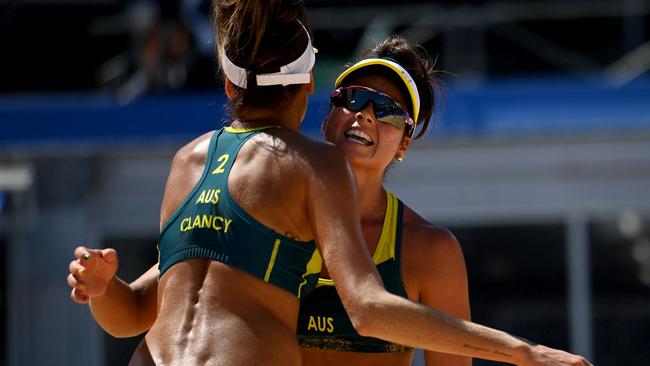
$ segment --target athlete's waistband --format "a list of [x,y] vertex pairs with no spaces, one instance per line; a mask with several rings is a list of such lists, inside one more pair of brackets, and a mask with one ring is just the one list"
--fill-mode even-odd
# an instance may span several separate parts
[[370,353],[393,353],[411,351],[411,347],[388,342],[376,338],[366,337],[362,339],[354,337],[325,337],[303,336],[298,336],[299,342],[302,347],[336,351]]

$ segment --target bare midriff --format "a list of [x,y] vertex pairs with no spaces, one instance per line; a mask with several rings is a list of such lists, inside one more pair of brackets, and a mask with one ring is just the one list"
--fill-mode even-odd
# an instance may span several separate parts
[[298,308],[298,300],[294,295],[237,269],[219,262],[203,259],[191,259],[176,264],[163,275],[159,283],[157,320],[145,338],[155,364],[173,365],[237,365],[246,366],[269,365],[301,365],[300,349],[295,338]]

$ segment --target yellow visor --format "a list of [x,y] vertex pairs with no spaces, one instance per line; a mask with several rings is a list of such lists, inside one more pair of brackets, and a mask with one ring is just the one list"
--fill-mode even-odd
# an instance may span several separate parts
[[401,79],[409,92],[413,109],[413,119],[416,125],[418,120],[420,107],[420,100],[418,90],[414,80],[411,76],[402,66],[395,62],[387,59],[375,58],[370,58],[358,62],[347,69],[339,75],[335,82],[335,87],[339,87],[347,76],[353,72],[367,66],[378,65],[384,66],[395,72]]

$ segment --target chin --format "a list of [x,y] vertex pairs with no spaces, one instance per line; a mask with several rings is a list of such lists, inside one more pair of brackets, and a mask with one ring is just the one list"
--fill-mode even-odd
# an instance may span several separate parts
[[370,164],[372,160],[373,159],[368,156],[359,152],[360,151],[355,151],[349,150],[344,148],[344,150],[346,158],[351,165],[356,166],[366,166]]

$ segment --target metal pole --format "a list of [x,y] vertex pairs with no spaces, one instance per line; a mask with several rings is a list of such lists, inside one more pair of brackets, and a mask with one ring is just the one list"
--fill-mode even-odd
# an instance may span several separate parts
[[568,286],[570,333],[570,346],[571,352],[582,355],[593,362],[592,335],[591,297],[590,274],[590,247],[587,220],[583,212],[572,212],[567,219],[567,233],[566,242]]
[[414,361],[413,359],[413,361],[412,366],[425,366],[424,354],[422,350],[419,349],[415,351]]

